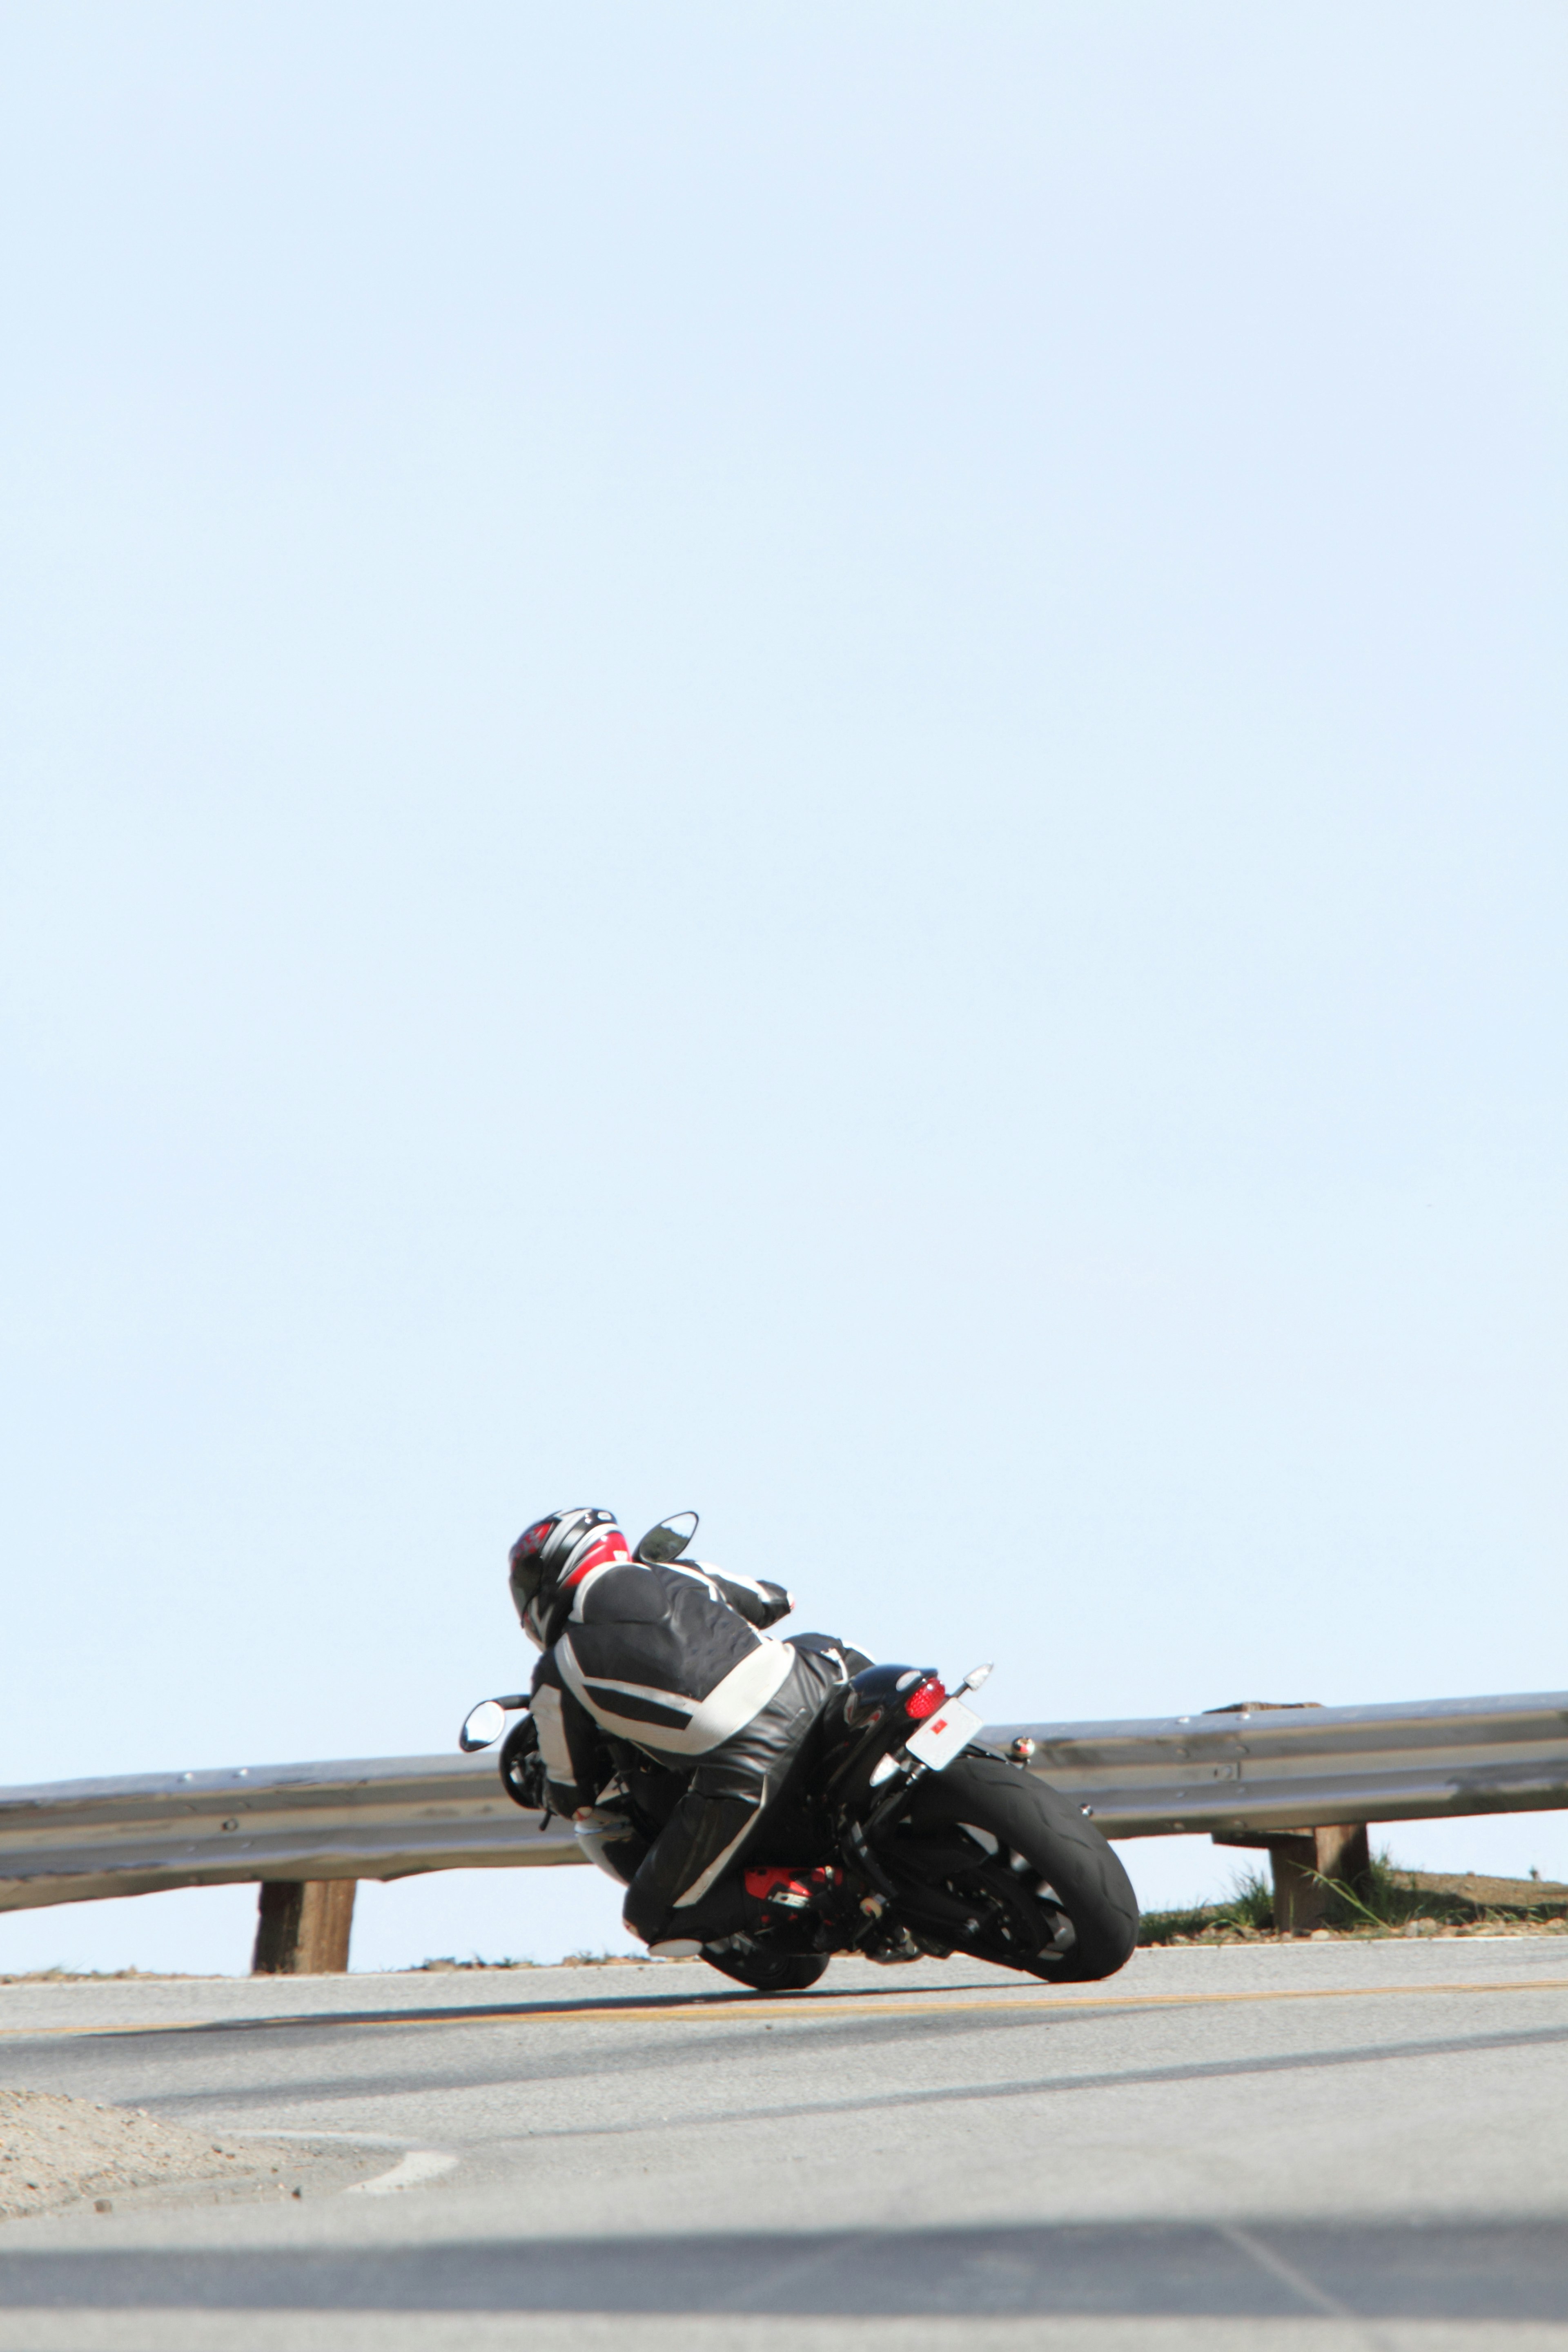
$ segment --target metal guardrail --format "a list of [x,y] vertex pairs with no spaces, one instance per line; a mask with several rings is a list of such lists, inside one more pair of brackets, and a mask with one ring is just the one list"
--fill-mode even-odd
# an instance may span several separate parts
[[1355,1707],[1246,1706],[1156,1721],[1024,1727],[1037,1744],[1030,1767],[1085,1806],[1110,1836],[1125,1838],[1199,1832],[1224,1838],[1244,1832],[1274,1833],[1316,1826],[1568,1808],[1568,1692]]
[[575,1864],[582,1858],[575,1838],[559,1825],[544,1833],[504,1795],[493,1754],[290,1765],[81,1781],[0,1790],[0,1911],[203,1885],[398,1877],[443,1869]]
[[[0,1911],[215,1884],[400,1877],[436,1870],[572,1864],[581,1859],[574,1839],[559,1827],[542,1832],[503,1795],[493,1754],[268,1767],[75,1782],[0,1790]],[[1350,1823],[1568,1807],[1568,1693],[1361,1707],[1246,1707],[1149,1721],[989,1727],[988,1743],[1034,1738],[1031,1769],[1081,1803],[1112,1838],[1195,1832],[1226,1835]]]

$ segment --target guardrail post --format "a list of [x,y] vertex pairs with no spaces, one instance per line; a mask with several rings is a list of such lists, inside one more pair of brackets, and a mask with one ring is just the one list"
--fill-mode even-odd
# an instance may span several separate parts
[[339,1973],[347,1971],[356,1881],[346,1878],[323,1881],[272,1881],[260,1884],[258,1924],[251,1973]]
[[1285,1933],[1309,1933],[1325,1924],[1332,1900],[1332,1888],[1321,1882],[1336,1882],[1362,1894],[1370,1880],[1370,1851],[1365,1823],[1320,1825],[1297,1832],[1214,1833],[1214,1843],[1267,1849],[1270,1856],[1276,1928]]

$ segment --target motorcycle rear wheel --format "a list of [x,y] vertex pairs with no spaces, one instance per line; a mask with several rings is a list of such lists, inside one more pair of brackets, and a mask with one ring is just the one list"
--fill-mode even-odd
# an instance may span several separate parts
[[[1100,1831],[1077,1805],[1023,1768],[983,1752],[970,1751],[918,1788],[906,1819],[906,1832],[928,1832],[972,1824],[995,1840],[1000,1853],[994,1860],[977,1850],[973,1876],[1038,1911],[1043,1936],[1051,1922],[1047,1904],[1032,1897],[1036,1882],[1047,1882],[1056,1905],[1072,1924],[1071,1948],[1053,1956],[1026,1953],[997,1933],[943,1937],[971,1954],[1055,1982],[1100,1980],[1121,1969],[1135,1948],[1140,1917],[1137,1900],[1124,1867]],[[948,1891],[963,1896],[962,1881]],[[897,1855],[897,1842],[884,1851]]]

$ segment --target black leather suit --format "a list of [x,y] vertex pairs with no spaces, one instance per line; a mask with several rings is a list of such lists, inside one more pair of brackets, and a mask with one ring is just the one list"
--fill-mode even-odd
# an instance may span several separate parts
[[652,1845],[630,1834],[600,1845],[615,1872],[629,1884],[624,1909],[626,1926],[651,1946],[673,1938],[713,1941],[744,1925],[748,1909],[740,1871],[745,1849],[815,1719],[846,1669],[833,1651],[798,1649],[764,1634],[794,1604],[782,1587],[734,1578],[694,1562],[662,1566],[613,1563],[589,1572],[558,1608],[532,1685],[531,1705],[553,1807],[567,1816],[593,1807],[616,1769],[606,1734],[664,1766],[694,1767],[688,1788]]

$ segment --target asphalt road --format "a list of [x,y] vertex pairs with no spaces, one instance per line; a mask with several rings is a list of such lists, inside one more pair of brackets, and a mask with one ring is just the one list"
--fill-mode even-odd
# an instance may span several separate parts
[[247,2198],[174,2191],[0,2225],[0,2352],[488,2352],[502,2346],[534,2352],[825,2352],[898,2346],[1065,2352],[1329,2352],[1349,2347],[1568,2347],[1568,1940],[1544,1937],[1146,1952],[1110,1985],[1056,1993],[968,1963],[886,1970],[839,1962],[812,1994],[763,2002],[693,1965],[261,1981],[205,1980],[0,1987],[0,2082],[117,2102],[226,2134],[289,2135],[284,2178]]

